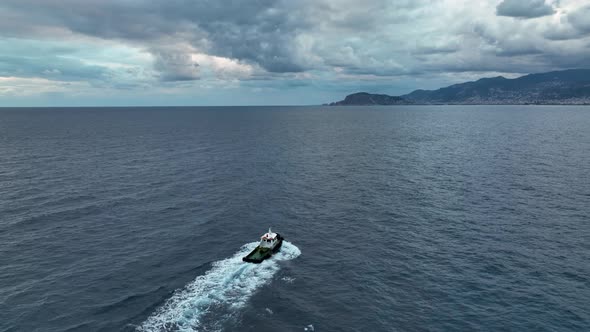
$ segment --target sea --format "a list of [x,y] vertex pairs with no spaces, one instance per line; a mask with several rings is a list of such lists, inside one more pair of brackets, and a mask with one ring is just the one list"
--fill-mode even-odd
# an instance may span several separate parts
[[[50,332],[55,331],[359,331],[590,331],[590,106],[486,106],[270,107],[22,108],[0,108],[0,331]],[[258,265],[241,261],[270,227],[287,239],[279,253]]]

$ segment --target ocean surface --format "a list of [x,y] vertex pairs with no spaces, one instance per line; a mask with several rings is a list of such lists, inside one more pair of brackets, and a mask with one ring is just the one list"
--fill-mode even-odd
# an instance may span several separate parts
[[[521,331],[590,331],[590,107],[536,106],[399,106],[391,107],[289,107],[0,109],[0,331]],[[257,266],[240,261],[269,226],[288,240],[279,254]]]

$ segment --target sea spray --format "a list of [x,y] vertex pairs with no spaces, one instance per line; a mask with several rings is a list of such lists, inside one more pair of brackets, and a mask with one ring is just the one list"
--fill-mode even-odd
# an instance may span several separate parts
[[[216,330],[226,320],[234,316],[243,307],[258,288],[270,281],[280,268],[279,262],[293,259],[299,256],[301,252],[297,247],[289,242],[284,241],[281,250],[270,259],[266,260],[259,264],[244,263],[241,258],[257,246],[256,242],[246,244],[232,257],[213,263],[212,268],[203,275],[199,276],[183,289],[178,291],[138,327],[138,331],[150,332],[155,331],[185,331]],[[209,318],[213,313],[216,319]]]

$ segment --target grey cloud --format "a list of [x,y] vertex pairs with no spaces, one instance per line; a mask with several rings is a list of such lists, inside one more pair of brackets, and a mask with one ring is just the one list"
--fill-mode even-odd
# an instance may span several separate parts
[[425,67],[430,72],[435,72],[435,70],[446,73],[487,73],[491,72],[512,73],[517,73],[522,74],[534,72],[541,72],[550,70],[551,67],[543,64],[539,64],[538,61],[506,62],[498,64],[494,63],[495,58],[491,56],[485,56],[474,59],[463,57],[456,59],[446,59],[445,61],[432,64],[426,64]]
[[584,6],[566,14],[563,24],[557,25],[551,25],[542,35],[549,40],[557,41],[561,41],[586,38],[590,32],[590,6]]
[[583,7],[568,15],[568,20],[571,25],[580,33],[584,34],[586,33],[590,33],[590,5]]
[[544,52],[540,49],[542,41],[537,39],[533,39],[526,36],[518,36],[514,38],[505,38],[497,42],[496,45],[495,54],[502,57],[510,57],[541,54]]
[[155,64],[155,69],[161,73],[160,78],[163,81],[187,81],[199,79],[198,63],[194,62],[188,54],[184,53],[169,51],[152,51],[156,59]]
[[542,54],[543,52],[534,46],[527,45],[523,45],[521,46],[505,47],[497,50],[496,55],[503,57],[509,57],[529,55]]
[[262,80],[245,80],[243,83],[244,86],[255,88],[261,88],[259,87],[268,88],[296,88],[308,86],[312,85],[312,81],[308,80],[292,78],[283,78],[270,81],[266,79]]
[[215,22],[215,23],[203,25],[210,40],[214,41],[211,48],[212,53],[217,55],[244,60],[259,64],[262,67],[271,72],[299,72],[304,70],[303,65],[298,64],[293,57],[293,42],[294,36],[291,31],[282,29],[278,27],[271,28],[265,24],[250,26],[237,26],[232,23],[226,22]]
[[568,25],[569,26],[562,26],[549,29],[542,34],[547,39],[553,41],[559,41],[575,39],[580,37],[579,31]]
[[389,67],[385,65],[380,66],[365,66],[361,67],[357,66],[347,66],[343,67],[345,74],[356,75],[366,75],[380,77],[405,76],[412,75],[420,75],[425,73],[425,71],[421,69],[415,68],[393,67]]
[[400,0],[396,1],[384,0],[374,0],[361,2],[350,0],[342,0],[338,1],[326,0],[303,0],[305,6],[298,18],[314,26],[330,26],[331,28],[350,33],[369,32],[373,32],[377,31],[387,24],[404,24],[408,22],[414,22],[424,10],[437,0]]
[[431,45],[433,46],[426,45],[417,47],[413,52],[414,54],[421,55],[431,55],[444,54],[453,53],[457,52],[460,48],[458,45],[450,44],[448,45]]
[[555,12],[552,6],[548,5],[544,0],[504,0],[496,7],[496,11],[497,15],[502,16],[514,17],[521,18],[535,18],[553,14]]
[[480,38],[488,50],[482,50],[481,55],[489,55],[489,52],[501,57],[510,57],[530,55],[541,54],[544,40],[541,38],[537,37],[535,33],[530,34],[530,28],[528,33],[523,33],[519,31],[510,31],[511,27],[495,26],[497,27],[490,27],[483,24],[476,24],[473,29],[473,33]]

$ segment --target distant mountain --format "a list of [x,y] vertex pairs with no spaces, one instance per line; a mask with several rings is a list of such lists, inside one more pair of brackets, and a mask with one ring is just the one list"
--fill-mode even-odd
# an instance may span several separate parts
[[372,94],[364,92],[357,93],[346,96],[344,100],[337,102],[331,103],[330,106],[347,105],[392,105],[407,104],[407,101],[400,97],[386,95],[384,94]]
[[397,97],[384,95],[374,95],[366,93],[359,93],[348,96],[342,101],[330,105],[388,105],[411,104],[590,104],[590,69],[574,69],[568,70],[526,75],[515,79],[508,79],[501,76],[453,85],[436,90],[417,90],[405,95]]

